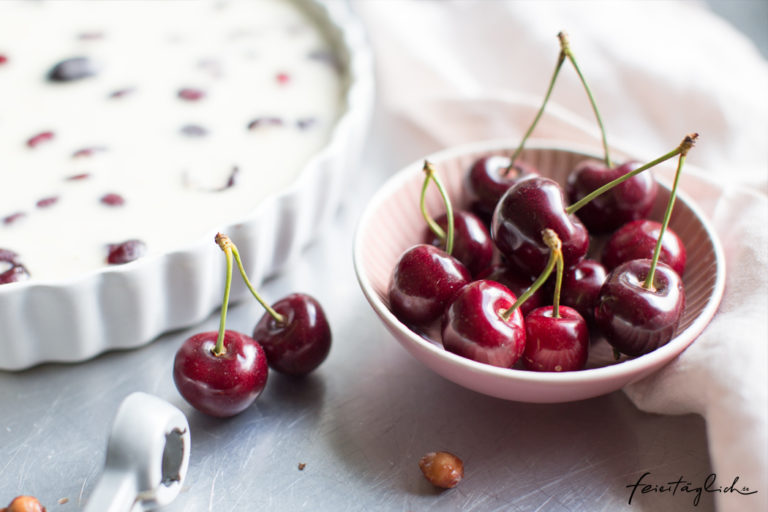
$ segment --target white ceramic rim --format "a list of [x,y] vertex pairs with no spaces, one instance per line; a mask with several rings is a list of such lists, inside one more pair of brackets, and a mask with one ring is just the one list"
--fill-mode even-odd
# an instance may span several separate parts
[[[450,365],[461,367],[472,372],[510,381],[524,381],[528,383],[569,384],[607,382],[631,375],[642,377],[651,369],[662,366],[677,356],[696,339],[713,318],[721,301],[725,285],[725,259],[722,247],[714,229],[695,203],[683,192],[678,190],[678,200],[684,201],[694,214],[698,217],[712,244],[715,255],[716,275],[711,297],[701,312],[685,330],[679,333],[668,343],[645,355],[623,361],[617,364],[571,372],[549,373],[501,368],[471,360],[452,353],[426,340],[401,323],[380,299],[367,276],[363,264],[363,253],[361,227],[369,224],[376,208],[416,172],[421,172],[424,159],[436,163],[454,158],[458,155],[485,152],[515,147],[516,143],[501,138],[456,146],[434,153],[409,165],[394,175],[374,194],[359,221],[355,235],[353,253],[355,272],[364,295],[373,308],[389,325],[407,338],[420,349]],[[583,154],[585,158],[602,159],[591,151],[577,145],[555,141],[531,140],[525,144],[527,149],[550,150],[563,150]]]

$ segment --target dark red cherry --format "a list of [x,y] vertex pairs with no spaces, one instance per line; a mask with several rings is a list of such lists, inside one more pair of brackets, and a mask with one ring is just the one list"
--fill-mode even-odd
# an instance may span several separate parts
[[[503,263],[499,263],[492,266],[478,276],[479,278],[497,282],[508,288],[517,298],[532,285],[535,279],[529,276],[525,273],[520,272]],[[525,316],[531,311],[543,305],[544,301],[543,294],[545,289],[539,288],[522,304],[519,307],[523,316]]]
[[58,196],[48,196],[38,200],[35,205],[39,208],[47,208],[52,206],[58,202],[59,198]]
[[181,88],[177,94],[179,98],[188,101],[197,101],[203,99],[205,96],[205,91],[200,89],[192,88]]
[[597,304],[600,291],[605,280],[607,272],[599,262],[589,259],[584,259],[564,271],[561,288],[560,303],[576,310],[589,324],[594,320],[594,309]]
[[[647,217],[656,200],[658,186],[650,170],[634,176],[595,198],[578,210],[576,214],[592,234],[599,234],[613,231],[625,223]],[[643,164],[636,162],[628,162],[611,169],[607,168],[604,163],[592,160],[581,162],[572,172],[567,179],[566,190],[570,202],[574,203],[598,188],[638,168]]]
[[583,317],[574,309],[567,306],[558,306],[559,317],[554,317],[554,306],[544,306],[534,310],[525,317],[526,343],[523,358],[524,365],[531,370],[550,372],[574,371],[583,369],[587,361],[589,342],[589,334],[587,324]]
[[[454,243],[451,255],[463,263],[474,277],[490,265],[493,258],[494,245],[488,230],[480,219],[472,213],[464,211],[454,211]],[[427,230],[427,242],[438,247],[443,247],[443,242],[429,230]],[[443,214],[434,220],[443,230],[447,232],[447,215]]]
[[[662,226],[659,222],[648,220],[637,220],[624,225],[612,235],[604,247],[601,260],[606,269],[610,271],[622,263],[636,259],[652,258]],[[659,259],[674,269],[681,277],[684,273],[687,256],[683,242],[668,226],[662,238],[662,244]]]
[[107,148],[103,146],[94,146],[90,147],[85,147],[77,150],[73,152],[72,157],[75,158],[79,158],[90,157],[98,153],[107,151]]
[[662,262],[658,262],[655,272],[653,289],[644,288],[644,282],[650,271],[651,259],[641,259],[625,262],[609,273],[600,293],[598,304],[595,310],[595,323],[605,337],[619,352],[632,356],[637,356],[648,353],[665,344],[674,336],[685,306],[685,295],[682,281],[678,273]]
[[141,240],[132,239],[119,243],[113,244],[109,244],[107,248],[108,250],[107,263],[112,264],[124,264],[135,260],[143,256],[146,252],[146,245]]
[[22,212],[18,211],[20,212],[15,212],[2,218],[2,220],[3,224],[10,225],[23,218],[27,216],[25,212]]
[[546,266],[550,250],[542,240],[542,231],[547,228],[554,230],[562,243],[562,251],[565,267],[573,266],[586,255],[589,244],[588,232],[576,216],[566,214],[563,193],[559,185],[551,179],[542,177],[531,177],[520,181],[510,189],[499,202],[494,214],[491,232],[498,248],[511,264],[532,276],[538,276]]
[[50,69],[48,73],[48,80],[54,82],[68,82],[83,79],[97,74],[97,67],[88,57],[73,57],[59,62]]
[[54,133],[50,131],[45,131],[37,134],[31,137],[26,141],[26,145],[30,148],[34,148],[40,145],[40,144],[52,141],[55,137]]
[[285,374],[297,376],[306,375],[315,369],[326,359],[331,347],[331,331],[324,310],[317,300],[306,294],[294,293],[275,303],[271,308],[283,317],[283,322],[279,322],[267,312],[261,318],[254,329],[253,338],[263,347],[269,365],[272,369]]
[[249,130],[256,130],[261,128],[270,127],[279,127],[284,125],[284,122],[282,118],[271,116],[267,116],[263,117],[259,117],[252,120],[248,123],[247,128]]
[[180,129],[180,131],[183,135],[194,138],[207,136],[208,132],[203,126],[195,124],[184,124]]
[[407,249],[396,264],[389,290],[390,307],[395,315],[406,324],[421,325],[427,324],[440,317],[460,289],[471,280],[471,275],[464,265],[441,249],[427,244],[420,244]]
[[125,203],[125,199],[120,194],[114,193],[107,193],[100,198],[100,202],[105,205],[110,206],[121,206]]
[[523,317],[518,307],[507,320],[501,315],[515,303],[516,296],[504,286],[494,281],[479,280],[471,283],[462,288],[443,316],[442,323],[442,341],[446,350],[472,360],[504,368],[511,368],[518,360],[522,354],[526,343],[526,335]]
[[22,281],[29,279],[29,274],[25,267],[21,263],[18,254],[10,250],[0,248],[0,284],[5,284]]
[[470,191],[477,200],[481,208],[492,214],[499,200],[509,188],[521,179],[537,175],[539,174],[533,167],[519,160],[515,162],[515,166],[507,172],[511,162],[509,157],[498,155],[492,155],[478,159],[469,170],[467,177],[467,184]]
[[261,347],[251,338],[238,332],[227,330],[224,335],[224,354],[217,356],[213,353],[218,333],[214,331],[196,334],[185,341],[176,353],[173,370],[173,379],[178,390],[185,400],[198,410],[211,416],[222,417],[234,416],[247,408],[260,395],[266,384],[268,375],[268,367],[266,357]]

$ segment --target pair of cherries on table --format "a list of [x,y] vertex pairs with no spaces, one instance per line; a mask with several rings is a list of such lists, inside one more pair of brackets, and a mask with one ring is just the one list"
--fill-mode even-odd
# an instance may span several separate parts
[[[519,366],[538,371],[565,371],[585,368],[591,331],[601,333],[617,351],[634,357],[651,351],[672,339],[685,306],[681,276],[685,261],[685,248],[668,226],[681,165],[696,136],[688,136],[677,149],[643,166],[632,162],[611,169],[597,162],[586,162],[570,173],[565,192],[555,181],[538,175],[535,169],[502,156],[481,157],[469,170],[467,180],[477,214],[466,211],[453,212],[441,186],[447,213],[434,222],[443,230],[432,229],[425,242],[407,249],[395,267],[389,291],[391,311],[407,325],[420,332],[439,321],[443,346],[449,351],[474,360],[506,368]],[[656,201],[657,183],[645,170],[675,155],[682,156],[663,224],[645,219]],[[602,255],[609,272],[597,261],[586,259],[591,234],[610,236]],[[425,162],[425,186],[422,191],[422,211],[430,224],[423,205],[423,196],[427,181],[436,181],[431,164]],[[489,230],[481,219],[493,211]],[[450,236],[445,230],[455,232],[455,243],[448,248]],[[495,250],[501,254],[501,263],[492,264]],[[455,219],[452,226],[446,222],[449,214]],[[574,202],[566,208],[566,195]],[[556,266],[555,279],[547,280]],[[548,295],[554,299],[544,306]]]
[[[301,293],[293,293],[269,306],[249,282],[236,246],[227,236],[218,233],[215,240],[226,256],[226,280],[218,331],[203,332],[190,337],[179,348],[174,359],[173,378],[178,391],[193,407],[206,414],[218,417],[231,417],[247,409],[258,397],[266,386],[269,368],[284,374],[296,377],[304,376],[315,370],[326,358],[331,348],[331,332],[324,309],[314,297]],[[239,332],[225,329],[233,269],[233,259],[249,291],[266,310],[255,326],[252,337]]]

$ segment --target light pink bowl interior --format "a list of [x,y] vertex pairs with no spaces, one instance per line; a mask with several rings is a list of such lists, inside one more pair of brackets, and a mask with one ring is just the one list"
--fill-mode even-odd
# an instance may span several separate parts
[[[721,299],[724,286],[724,263],[721,249],[713,231],[691,200],[679,193],[669,226],[679,235],[687,248],[688,262],[683,278],[686,292],[686,308],[676,337],[666,345],[647,355],[615,363],[610,345],[601,340],[592,344],[587,369],[579,372],[547,373],[498,368],[468,360],[445,351],[439,343],[439,333],[430,332],[431,341],[414,333],[392,315],[388,308],[388,288],[394,266],[405,249],[422,241],[426,227],[419,208],[419,196],[423,179],[422,162],[416,162],[393,176],[372,199],[359,224],[355,242],[355,266],[361,287],[371,305],[397,340],[414,356],[440,375],[461,385],[485,394],[507,399],[530,402],[561,402],[593,397],[613,391],[658,369],[675,357],[698,336],[713,316]],[[481,143],[443,151],[425,158],[433,163],[456,208],[467,208],[469,200],[464,180],[467,170],[477,158],[491,154],[511,155],[510,150],[495,143]],[[577,163],[591,156],[575,150],[529,147],[521,157],[536,167],[542,174],[562,183]],[[445,211],[436,188],[431,186],[427,198],[427,208],[434,217]],[[662,184],[651,218],[661,220],[669,195],[669,189]]]

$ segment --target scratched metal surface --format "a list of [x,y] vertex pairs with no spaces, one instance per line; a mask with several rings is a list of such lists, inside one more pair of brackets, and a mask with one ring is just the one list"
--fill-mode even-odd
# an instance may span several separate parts
[[[420,156],[406,151],[391,153],[387,147],[407,147],[408,133],[392,133],[386,121],[377,116],[372,137],[383,144],[372,144],[366,154],[366,169],[349,188],[354,192],[334,223],[295,269],[265,284],[261,290],[271,301],[298,289],[313,294],[324,303],[334,331],[334,346],[327,362],[310,378],[297,382],[272,373],[266,390],[254,406],[233,420],[215,420],[195,412],[176,392],[170,373],[175,350],[191,333],[218,328],[216,315],[198,327],[170,334],[141,349],[108,354],[79,365],[47,365],[19,373],[0,373],[0,507],[19,493],[36,495],[52,511],[80,510],[92,491],[103,464],[108,431],[120,400],[134,390],[153,393],[180,407],[189,417],[192,442],[190,467],[183,491],[167,511],[251,510],[498,510],[513,511],[686,510],[693,507],[693,494],[637,494],[630,507],[628,486],[648,470],[657,483],[683,478],[700,485],[711,471],[703,419],[696,416],[660,416],[639,412],[621,392],[582,402],[557,405],[535,405],[507,402],[470,392],[427,371],[389,336],[366,303],[352,270],[351,237],[364,201],[392,170]],[[451,450],[464,459],[467,476],[457,489],[437,493],[421,475],[416,462],[426,451]],[[231,309],[228,327],[250,331],[261,311],[254,300]],[[713,510],[713,496],[704,494],[696,510]]]

